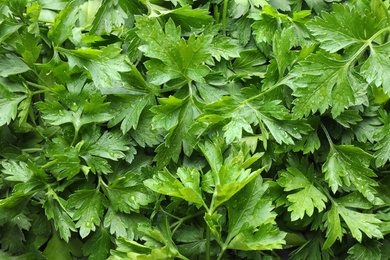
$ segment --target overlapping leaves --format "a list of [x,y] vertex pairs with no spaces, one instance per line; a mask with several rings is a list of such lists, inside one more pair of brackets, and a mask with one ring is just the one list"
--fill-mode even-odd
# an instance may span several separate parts
[[309,0],[305,1],[271,0],[193,1],[187,0],[147,1],[99,0],[10,1],[0,1],[0,258],[11,259],[75,258],[102,259],[222,259],[227,256],[236,259],[258,259],[260,249],[264,258],[276,257],[269,250],[296,247],[291,259],[355,259],[359,258],[376,259],[389,257],[385,236],[390,232],[388,164],[390,159],[389,110],[389,2],[380,0],[342,1]]

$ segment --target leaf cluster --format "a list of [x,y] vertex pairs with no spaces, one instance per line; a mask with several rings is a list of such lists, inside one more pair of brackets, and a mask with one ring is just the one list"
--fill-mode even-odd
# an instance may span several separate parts
[[388,0],[331,1],[321,0],[227,0],[221,1],[161,0],[71,0],[0,0],[0,259],[112,259],[281,259],[279,253],[289,252],[292,259],[386,259],[390,257],[388,235],[390,231],[390,180],[388,176],[390,159],[390,17]]

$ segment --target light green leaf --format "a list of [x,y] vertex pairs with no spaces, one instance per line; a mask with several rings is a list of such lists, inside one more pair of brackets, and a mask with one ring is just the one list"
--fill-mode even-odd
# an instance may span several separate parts
[[240,103],[228,96],[224,96],[221,100],[205,106],[206,113],[200,116],[198,120],[202,122],[208,122],[217,123],[225,119],[229,119],[228,123],[223,127],[225,140],[229,144],[236,140],[240,140],[242,136],[242,130],[244,130],[248,133],[253,133],[252,125],[259,125],[263,135],[266,137],[265,140],[269,138],[268,130],[278,143],[294,144],[294,138],[298,139],[302,138],[302,134],[307,133],[311,128],[308,124],[300,120],[292,120],[292,117],[288,110],[282,105],[280,101],[276,100],[270,102],[258,101],[244,102]]
[[76,193],[72,194],[69,198],[67,207],[71,208],[75,208],[76,210],[73,216],[73,220],[77,221],[75,227],[79,229],[80,237],[84,238],[89,235],[90,232],[96,230],[96,226],[99,227],[104,213],[105,208],[108,206],[108,202],[104,195],[97,190],[78,190]]
[[378,226],[381,222],[380,220],[376,218],[374,214],[366,213],[361,213],[355,210],[350,209],[343,205],[342,201],[338,202],[335,198],[332,202],[332,206],[331,210],[327,212],[324,216],[325,226],[327,229],[326,235],[327,239],[323,245],[323,249],[326,249],[332,246],[337,239],[339,239],[341,243],[343,234],[343,230],[341,226],[340,215],[345,222],[350,230],[353,237],[360,242],[362,241],[362,232],[366,234],[370,238],[384,238]]
[[130,70],[130,66],[128,65],[126,55],[120,55],[121,49],[113,44],[98,50],[99,49],[83,48],[75,50],[70,50],[62,48],[58,48],[58,52],[68,57],[70,70],[75,66],[76,66],[82,69],[87,69],[91,76],[97,88],[104,93],[107,91],[112,91],[111,89],[118,85],[121,78],[119,72],[125,72]]
[[385,93],[389,95],[390,93],[390,81],[388,76],[390,72],[390,60],[389,62],[390,43],[387,43],[381,46],[374,46],[370,45],[370,55],[361,68],[361,73],[366,79],[368,83],[374,83],[377,87],[382,86]]
[[141,175],[132,172],[128,172],[123,176],[113,181],[109,186],[104,189],[106,194],[110,201],[113,208],[118,211],[127,213],[134,212],[138,212],[141,206],[145,206],[155,201],[155,194],[141,184],[144,179]]
[[295,117],[300,118],[304,116],[308,116],[310,112],[314,113],[318,111],[323,114],[331,107],[332,116],[336,117],[342,113],[345,109],[355,105],[359,105],[365,100],[358,97],[363,93],[367,86],[358,75],[350,70],[352,60],[341,60],[339,56],[320,52],[310,56],[296,66],[291,73],[296,78],[288,85],[294,90],[293,94],[296,98],[293,102],[294,106],[293,110]]
[[94,17],[90,31],[91,34],[95,34],[99,35],[103,33],[110,34],[113,28],[118,28],[123,25],[128,18],[128,15],[124,11],[119,4],[117,0],[101,0],[100,5]]
[[163,194],[181,198],[190,202],[193,202],[204,206],[204,203],[200,186],[200,174],[197,170],[191,169],[179,168],[177,171],[180,181],[177,179],[165,168],[164,170],[153,176],[153,179],[149,179],[144,181],[144,185],[156,192]]
[[277,230],[275,221],[276,213],[272,212],[273,207],[271,201],[263,196],[269,186],[263,183],[261,177],[257,177],[247,185],[227,202],[229,222],[229,226],[228,235],[225,242],[228,243],[228,248],[242,250],[268,250],[280,248],[286,242],[283,240],[285,233]]
[[142,45],[139,49],[152,59],[146,62],[145,65],[153,79],[150,81],[154,84],[162,84],[167,82],[172,79],[183,78],[188,81],[192,80],[200,82],[204,82],[203,78],[208,74],[209,69],[204,63],[212,64],[212,60],[210,56],[213,52],[211,47],[212,38],[208,36],[200,35],[197,39],[193,33],[187,41],[181,38],[181,32],[180,27],[176,27],[171,18],[166,24],[164,32],[156,19],[143,16],[139,16],[135,19],[137,20],[138,36],[146,42],[146,45]]
[[361,149],[350,145],[331,145],[327,160],[323,166],[323,170],[325,174],[325,179],[328,181],[331,188],[334,193],[344,184],[348,186],[352,185],[370,201],[374,200],[376,196],[376,191],[373,187],[378,185],[378,183],[369,177],[376,177],[376,175],[369,167],[369,163],[374,157]]
[[65,41],[73,36],[72,30],[75,26],[76,22],[78,18],[79,10],[80,12],[81,1],[77,0],[69,1],[65,7],[55,18],[55,22],[51,28],[48,33],[48,37],[52,40],[55,46],[59,46]]
[[2,165],[4,168],[3,173],[10,175],[5,179],[12,181],[23,182],[27,182],[34,175],[33,171],[29,169],[27,164],[23,162],[19,162],[19,165],[16,161],[13,161],[9,162],[3,162]]
[[336,4],[333,5],[334,13],[330,13],[322,12],[322,18],[316,17],[311,21],[307,25],[314,35],[321,43],[320,47],[332,53],[333,53],[345,48],[355,45],[361,46],[365,40],[367,40],[371,37],[380,29],[381,24],[376,22],[370,13],[362,14],[358,12],[355,8],[347,5]]
[[[236,156],[232,156],[225,159],[224,164],[220,168],[218,172],[212,171],[212,175],[214,180],[215,190],[213,195],[212,206],[212,210],[216,209],[218,206],[227,201],[244,187],[263,171],[265,167],[252,172],[252,169],[245,169],[253,163],[257,161],[263,154],[256,154],[248,158],[244,158],[244,154],[241,150]],[[212,156],[219,156],[216,154]]]
[[281,176],[277,181],[278,184],[283,187],[285,191],[291,191],[299,189],[300,190],[292,194],[287,195],[287,199],[291,204],[287,209],[292,212],[291,215],[291,220],[294,221],[299,219],[303,219],[305,212],[308,216],[312,216],[314,212],[314,208],[317,208],[319,212],[325,209],[325,203],[323,203],[328,201],[326,196],[313,185],[299,169],[290,167],[292,168],[287,168],[287,171],[282,171]]
[[195,135],[190,132],[190,127],[194,124],[194,120],[200,113],[200,104],[192,98],[188,97],[184,99],[179,99],[173,96],[169,96],[169,98],[159,99],[160,106],[151,107],[151,111],[156,114],[153,119],[153,124],[155,128],[162,128],[168,130],[168,134],[165,138],[165,142],[159,145],[156,150],[157,154],[154,160],[157,161],[157,167],[161,169],[171,161],[177,162],[182,149],[187,156],[190,156],[197,141]]
[[56,91],[52,94],[55,100],[45,100],[45,102],[37,102],[35,104],[43,114],[43,118],[47,120],[54,125],[60,125],[68,123],[72,123],[77,133],[82,126],[93,122],[98,123],[107,121],[112,118],[112,115],[103,112],[109,105],[109,103],[104,103],[105,97],[101,95],[100,91],[96,89],[89,83],[85,84],[86,80],[86,77],[82,77],[68,84],[67,89],[61,85],[56,85]]

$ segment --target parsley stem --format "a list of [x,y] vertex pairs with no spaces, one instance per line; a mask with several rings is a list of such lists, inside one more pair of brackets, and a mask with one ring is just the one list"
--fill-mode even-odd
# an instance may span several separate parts
[[330,145],[330,146],[334,146],[332,145],[334,144],[327,130],[321,121],[320,123],[319,123],[325,134]]
[[224,253],[226,250],[227,249],[225,245],[223,248],[222,246],[222,249],[219,255],[218,256],[217,260],[220,260],[224,254]]
[[259,98],[275,89],[281,85],[283,85],[285,82],[286,81],[290,79],[290,76],[287,76],[281,80],[279,80],[276,84],[264,91],[257,95],[245,100],[240,103],[242,105],[244,105],[255,99]]
[[71,144],[72,147],[75,143],[78,136],[79,129],[75,127],[75,132],[73,140]]
[[43,151],[43,148],[24,148],[26,149],[22,149],[21,148],[22,152],[28,153],[31,153]]
[[210,260],[210,228],[207,224],[206,235],[206,251],[205,249],[206,255],[206,260]]
[[35,87],[42,90],[48,90],[49,88],[45,86],[40,85],[29,81],[26,81],[27,84],[33,87]]
[[38,91],[32,92],[32,95],[34,95],[47,92],[51,91],[49,90],[40,90]]
[[385,32],[390,30],[390,27],[387,27],[382,29],[377,32],[363,44],[361,48],[350,58],[348,64],[347,62],[348,68],[352,63],[360,54],[364,52],[367,47],[367,46],[371,45],[372,41],[376,40],[374,39],[376,38],[384,32]]
[[228,4],[228,0],[224,0],[223,11],[222,19],[222,23],[223,29],[222,27],[223,33],[225,36],[226,34],[226,20],[227,12]]
[[214,5],[214,16],[215,22],[217,25],[220,21],[220,14],[218,9],[218,5]]
[[36,70],[35,68],[33,71],[34,73],[41,82],[45,85],[47,89],[51,89],[51,88],[47,83],[39,74]]

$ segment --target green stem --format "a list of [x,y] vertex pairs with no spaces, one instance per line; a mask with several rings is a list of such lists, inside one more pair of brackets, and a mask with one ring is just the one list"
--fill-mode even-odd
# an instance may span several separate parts
[[[38,18],[37,21],[40,22],[49,23],[54,24],[54,20],[42,19]],[[27,14],[25,13],[24,12],[23,17],[27,17]]]
[[79,129],[77,128],[75,128],[75,134],[73,140],[71,144],[71,146],[75,146],[74,145],[78,136]]
[[22,150],[22,152],[30,153],[39,152],[43,150],[43,148],[28,148],[24,149],[20,149]]
[[382,29],[376,33],[364,43],[362,47],[350,58],[348,63],[345,64],[349,67],[356,58],[363,52],[364,52],[367,47],[367,46],[371,45],[372,41],[376,38],[381,34],[386,31],[389,31],[390,29],[390,27],[387,27]]
[[46,82],[38,73],[35,68],[33,71],[34,73],[41,82],[45,85],[47,89],[51,89],[51,88]]
[[320,123],[319,123],[325,134],[327,138],[330,145],[331,146],[335,145],[334,144],[326,128],[321,121]]
[[[180,222],[182,218],[176,216],[172,214],[167,212],[161,208],[159,209],[165,214],[169,216],[178,220],[178,222]],[[171,225],[173,226],[178,225],[174,223],[174,224]]]
[[36,88],[43,90],[50,90],[45,86],[44,86],[31,82],[27,81],[27,84]]
[[226,22],[227,12],[228,4],[228,0],[224,0],[223,10],[222,23],[223,29],[222,27],[223,33],[225,36],[226,34]]
[[181,224],[186,221],[197,216],[201,215],[205,213],[205,210],[202,210],[196,213],[192,214],[189,215],[182,218],[176,216],[165,211],[161,208],[159,209],[165,214],[169,216],[178,220],[178,221],[174,223],[170,226],[171,228]]
[[225,247],[223,247],[219,255],[218,256],[217,260],[220,260],[224,254],[224,252],[225,252],[227,248]]
[[184,82],[183,82],[168,88],[160,89],[159,90],[151,89],[149,90],[153,93],[162,93],[171,91],[176,89],[186,84],[187,82],[188,81]]
[[40,90],[38,91],[33,92],[30,94],[34,95],[42,93],[50,92],[50,90]]
[[220,15],[218,7],[218,5],[214,5],[214,14],[215,24],[219,24],[220,20]]
[[100,186],[103,185],[105,187],[107,187],[107,185],[105,184],[103,179],[102,178],[101,174],[97,174],[98,178],[98,185],[96,189],[96,190],[100,190]]
[[290,76],[286,76],[285,78],[279,81],[274,85],[273,86],[257,95],[245,100],[240,103],[242,105],[246,104],[255,99],[259,98],[275,89],[280,86],[284,84],[289,78],[290,80]]
[[207,224],[206,235],[206,260],[210,260],[210,228]]

